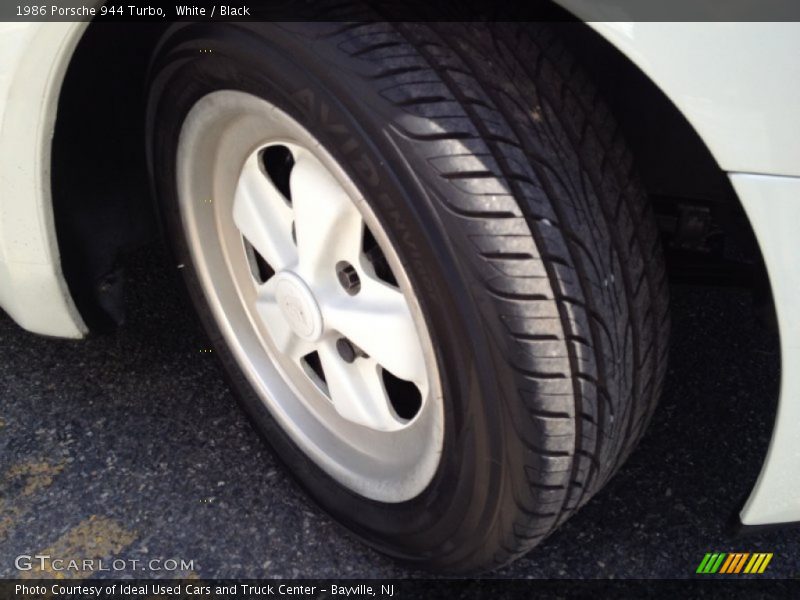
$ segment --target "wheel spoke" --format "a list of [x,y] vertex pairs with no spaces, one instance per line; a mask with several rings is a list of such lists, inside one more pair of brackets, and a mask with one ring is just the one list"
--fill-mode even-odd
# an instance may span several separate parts
[[290,186],[294,211],[300,272],[311,278],[333,273],[332,266],[339,260],[355,261],[360,253],[363,231],[363,219],[350,197],[329,172],[311,155],[304,153],[298,155],[290,176]]
[[273,277],[257,289],[256,308],[278,351],[298,362],[305,355],[315,350],[315,346],[299,337],[293,332],[281,310],[276,299],[272,283],[275,278]]
[[381,379],[380,368],[374,359],[358,359],[351,363],[345,362],[339,355],[332,341],[327,340],[321,344],[318,351],[330,396],[336,410],[342,417],[365,426],[382,431],[389,431],[399,429],[403,424],[394,414],[390,407],[390,403]]
[[323,316],[327,326],[338,331],[398,378],[413,382],[422,389],[426,383],[426,374],[422,349],[413,319],[406,299],[399,290],[361,271],[361,291],[352,297],[344,293],[332,294],[321,300]]
[[234,222],[241,233],[276,272],[295,263],[297,258],[297,251],[291,235],[293,216],[292,210],[285,199],[261,169],[259,153],[255,153],[247,159],[239,179],[235,193],[233,209]]

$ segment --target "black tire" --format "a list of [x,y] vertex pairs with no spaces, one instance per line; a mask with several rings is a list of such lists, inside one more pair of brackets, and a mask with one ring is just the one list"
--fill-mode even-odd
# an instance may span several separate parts
[[[244,404],[264,436],[311,496],[341,523],[376,549],[424,567],[453,572],[472,572],[502,565],[532,548],[603,487],[638,441],[654,408],[664,378],[668,335],[667,286],[658,235],[645,194],[633,173],[631,157],[607,108],[586,76],[547,26],[428,24],[309,24],[298,26],[241,23],[180,25],[166,35],[153,64],[148,127],[150,164],[167,231],[193,302]],[[341,163],[361,189],[395,245],[418,294],[434,340],[445,398],[445,448],[434,480],[417,498],[398,504],[383,504],[358,496],[329,478],[289,440],[251,389],[225,344],[203,297],[178,220],[174,169],[177,139],[184,116],[201,96],[219,89],[238,89],[266,98],[306,125]]]

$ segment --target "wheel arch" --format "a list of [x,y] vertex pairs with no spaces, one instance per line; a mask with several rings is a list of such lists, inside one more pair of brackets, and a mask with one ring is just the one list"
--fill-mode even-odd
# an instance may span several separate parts
[[86,328],[67,288],[60,265],[58,244],[54,230],[50,174],[51,156],[51,138],[60,90],[70,57],[83,31],[85,23],[1,23],[0,30],[3,50],[0,54],[0,181],[2,185],[0,196],[0,305],[22,327],[39,334],[78,339],[85,334]]

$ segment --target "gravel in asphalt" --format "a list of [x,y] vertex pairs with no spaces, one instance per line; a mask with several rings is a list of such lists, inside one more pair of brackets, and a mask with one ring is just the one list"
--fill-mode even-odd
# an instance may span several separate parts
[[[84,341],[49,340],[23,331],[4,315],[0,316],[0,577],[17,577],[13,557],[45,551],[91,557],[119,557],[144,563],[152,559],[193,561],[175,571],[138,572],[129,568],[116,576],[284,577],[404,577],[415,574],[351,538],[306,498],[272,455],[239,408],[202,336],[164,268],[159,252],[150,249],[133,257],[127,300],[129,321],[116,335],[96,335]],[[536,550],[493,575],[511,578],[680,578],[692,576],[704,553],[711,551],[762,551],[775,553],[765,577],[796,577],[800,572],[800,537],[795,529],[732,540],[725,536],[724,526],[754,484],[767,447],[778,393],[779,361],[777,336],[756,323],[748,293],[729,289],[673,288],[673,346],[665,392],[645,439],[606,488]]]

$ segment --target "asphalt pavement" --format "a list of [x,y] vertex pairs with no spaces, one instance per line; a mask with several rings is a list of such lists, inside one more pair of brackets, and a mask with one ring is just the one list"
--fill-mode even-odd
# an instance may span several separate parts
[[[124,558],[129,565],[102,576],[237,578],[246,577],[344,577],[377,578],[417,576],[348,536],[305,497],[263,443],[240,410],[201,334],[155,250],[146,250],[134,256],[128,284],[128,324],[114,335],[97,335],[81,342],[49,339],[25,332],[0,314],[0,579],[34,574],[16,570],[15,557],[39,553],[86,558]],[[643,442],[606,488],[544,543],[494,576],[513,578],[690,578],[707,551],[774,552],[774,557],[763,577],[797,577],[800,572],[800,530],[784,530],[738,539],[728,538],[724,527],[755,481],[768,444],[778,394],[779,360],[776,336],[756,322],[748,292],[726,289],[673,287],[673,344],[665,393]],[[152,559],[160,570],[137,572]]]

